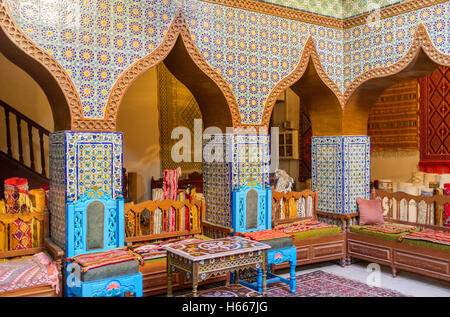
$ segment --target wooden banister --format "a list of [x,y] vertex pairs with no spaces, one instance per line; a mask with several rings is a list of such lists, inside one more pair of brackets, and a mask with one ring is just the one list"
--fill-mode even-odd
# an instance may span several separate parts
[[[12,107],[0,99],[0,107],[3,108],[5,117],[5,125],[0,123],[0,127],[5,127],[6,133],[6,142],[7,150],[5,154],[22,165],[43,177],[48,178],[46,168],[45,157],[46,159],[45,148],[45,143],[48,143],[49,131],[22,113]],[[10,116],[15,116],[17,137],[17,147],[18,157],[14,157],[12,149],[12,128],[10,123],[11,119]],[[35,129],[38,133],[39,141],[39,149],[41,161],[41,166],[38,171],[35,162],[36,155],[33,143],[33,132]],[[29,149],[29,165],[25,164],[23,144],[23,136],[28,137]],[[27,130],[24,134],[22,128],[22,122],[25,122],[25,126]]]

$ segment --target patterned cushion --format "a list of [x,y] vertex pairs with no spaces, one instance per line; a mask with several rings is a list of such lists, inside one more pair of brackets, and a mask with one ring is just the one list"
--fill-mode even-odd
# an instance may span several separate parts
[[177,238],[164,241],[160,242],[151,243],[137,246],[131,248],[131,251],[137,254],[141,259],[143,261],[166,257],[166,251],[162,247],[173,243],[177,243],[182,241],[187,242],[193,242],[202,241],[206,239],[199,237],[195,237],[193,238]]
[[105,251],[88,253],[75,256],[67,259],[68,262],[72,262],[79,265],[82,273],[84,273],[90,270],[119,263],[126,262],[134,262],[138,264],[140,260],[139,256],[127,250],[126,247]]
[[51,262],[49,258],[43,253],[38,253],[32,257],[0,263],[0,293],[8,292],[26,288],[48,285],[50,285],[55,288],[57,293],[59,292],[58,285],[58,272],[55,263]]
[[135,261],[127,261],[103,266],[96,268],[83,272],[82,268],[79,264],[75,262],[72,267],[72,273],[80,272],[80,281],[86,282],[98,280],[127,275],[134,274],[139,272],[139,263]]

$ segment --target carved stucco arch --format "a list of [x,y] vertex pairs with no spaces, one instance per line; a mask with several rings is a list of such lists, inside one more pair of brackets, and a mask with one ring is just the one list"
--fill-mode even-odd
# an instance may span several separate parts
[[153,52],[129,66],[120,76],[114,85],[109,97],[106,110],[104,122],[107,129],[114,130],[120,104],[127,90],[135,80],[142,74],[151,68],[162,62],[168,55],[173,48],[178,37],[180,36],[190,57],[201,71],[213,80],[223,94],[228,104],[231,115],[233,126],[236,127],[240,125],[240,115],[237,101],[228,84],[206,61],[193,42],[191,35],[182,11],[180,10],[176,15],[167,32],[162,42]]
[[363,73],[353,80],[343,94],[334,82],[326,73],[322,65],[312,37],[310,36],[307,41],[299,62],[296,68],[286,77],[278,83],[272,91],[267,100],[263,118],[262,125],[268,126],[271,114],[277,98],[280,93],[294,84],[302,77],[311,60],[315,68],[319,77],[323,82],[333,93],[336,97],[343,111],[345,111],[347,103],[362,85],[370,80],[376,79],[380,79],[400,73],[412,63],[419,54],[421,49],[429,58],[429,59],[439,65],[450,66],[450,55],[446,55],[441,52],[434,46],[430,37],[424,25],[419,23],[416,30],[414,38],[406,54],[398,62],[386,67],[373,69]]
[[14,21],[10,14],[8,9],[3,0],[0,0],[0,49],[4,55],[34,78],[43,89],[48,99],[51,106],[55,123],[55,130],[67,129],[74,125],[74,122],[83,118],[81,103],[78,93],[72,81],[67,73],[57,61],[54,57],[36,45],[19,27]]

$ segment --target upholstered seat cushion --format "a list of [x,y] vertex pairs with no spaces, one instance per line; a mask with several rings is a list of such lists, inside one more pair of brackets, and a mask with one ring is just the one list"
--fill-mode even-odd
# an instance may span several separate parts
[[391,240],[398,241],[400,236],[401,236],[407,233],[408,232],[396,233],[388,233],[379,231],[367,230],[366,231],[365,226],[358,225],[354,225],[350,227],[350,232],[356,233],[364,235],[369,236]]
[[342,231],[341,227],[337,227],[324,228],[320,229],[316,229],[305,231],[295,232],[291,234],[295,241],[296,240],[305,239],[315,237],[317,237],[335,235],[342,233]]
[[[357,233],[363,235],[395,241],[400,242],[400,238],[409,233],[407,232],[399,233],[395,234],[382,232],[373,231],[364,229],[364,226],[355,225],[350,227],[350,232]],[[445,251],[450,252],[450,246],[421,240],[402,239],[401,243],[420,246],[425,247],[437,249]],[[414,229],[413,232],[420,230],[418,229]]]
[[139,272],[139,263],[136,261],[127,261],[103,266],[96,268],[83,272],[79,264],[75,263],[73,264],[74,272],[82,272],[80,277],[81,281],[86,282],[98,280],[127,275],[134,274]]
[[272,239],[263,240],[260,242],[270,245],[272,249],[278,249],[285,248],[293,246],[293,241],[292,237],[287,236],[287,237],[276,238]]
[[289,247],[293,245],[293,241],[292,237],[284,233],[271,229],[267,229],[269,230],[264,230],[251,232],[241,233],[243,237],[247,238],[264,243],[270,245],[273,249],[277,249]]

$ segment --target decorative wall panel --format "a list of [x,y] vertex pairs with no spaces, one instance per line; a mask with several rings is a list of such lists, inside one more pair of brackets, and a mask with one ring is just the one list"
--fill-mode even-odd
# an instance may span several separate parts
[[50,189],[51,231],[52,239],[63,248],[65,243],[65,214],[66,202],[76,200],[94,187],[98,187],[106,194],[114,198],[122,197],[122,169],[123,161],[122,133],[61,131],[50,134]]
[[366,136],[330,136],[328,137],[312,137],[312,189],[318,192],[318,210],[336,213],[352,213],[357,211],[356,204],[356,198],[370,199],[370,138]]
[[418,150],[418,120],[419,118],[418,83],[416,79],[411,81],[403,82],[395,85],[385,90],[378,100],[371,108],[368,121],[367,133],[371,138],[371,146],[372,150],[390,150],[395,149]]
[[433,173],[450,173],[450,89],[450,68],[446,67],[439,67],[434,73],[420,80],[420,89],[421,93],[420,102],[420,159],[419,166],[422,171]]
[[[171,134],[174,128],[179,127],[184,127],[188,128],[191,134],[191,144],[194,145],[194,138],[201,138],[202,129],[194,130],[194,119],[202,119],[202,115],[199,106],[194,97],[188,89],[171,74],[164,64],[160,64],[157,68],[158,84],[158,101],[159,119],[161,171],[168,169],[174,169],[181,167],[183,174],[202,171],[202,162],[194,162],[194,152],[191,153],[191,162],[173,162],[171,152],[172,146],[180,140],[171,138]],[[200,135],[195,135],[195,132],[200,133]]]
[[[217,224],[230,227],[231,223],[232,190],[238,189],[245,185],[250,181],[256,182],[263,188],[270,186],[269,181],[270,156],[269,139],[269,135],[243,135],[221,134],[211,141],[205,139],[203,149],[203,191],[206,201],[206,219],[211,222]],[[221,158],[217,161],[213,161],[213,156]]]
[[[93,0],[75,1],[4,0],[15,23],[38,46],[46,50],[63,68],[72,80],[80,96],[84,119],[102,120],[105,116],[106,102],[115,82],[133,62],[148,56],[162,45],[166,35],[169,42],[178,34],[166,34],[180,9],[179,19],[185,19],[195,46],[206,62],[228,85],[238,105],[242,125],[258,125],[268,123],[263,121],[267,113],[266,103],[273,101],[271,93],[276,87],[296,74],[295,70],[308,62],[310,53],[304,51],[309,37],[317,54],[321,70],[319,75],[338,97],[342,106],[354,90],[366,80],[400,71],[406,64],[392,66],[401,61],[405,63],[410,61],[414,54],[408,55],[408,50],[414,45],[416,53],[419,45],[425,46],[429,56],[441,64],[450,65],[449,25],[448,21],[450,2],[431,4],[425,1],[417,11],[413,5],[413,11],[383,18],[378,22],[344,29],[340,27],[326,27],[319,24],[308,23],[216,4],[193,0],[183,2],[162,0],[145,1]],[[343,17],[363,13],[372,2],[383,7],[399,2],[395,0],[365,1],[355,0],[341,3]],[[339,8],[327,1],[308,2],[310,7],[317,7],[316,13],[329,14],[327,10],[339,14]],[[420,42],[414,41],[420,23],[424,26]],[[130,74],[129,83],[140,74]],[[154,59],[164,59],[164,53],[160,53]]]

